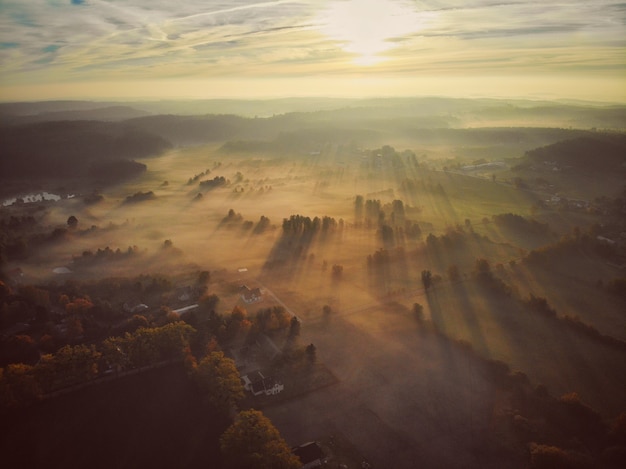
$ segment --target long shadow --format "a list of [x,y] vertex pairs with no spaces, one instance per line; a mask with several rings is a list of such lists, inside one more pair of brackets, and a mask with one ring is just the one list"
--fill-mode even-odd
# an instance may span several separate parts
[[580,393],[583,399],[607,415],[621,411],[626,394],[623,390],[626,389],[626,354],[570,330],[558,320],[525,310],[517,301],[500,294],[486,292],[484,309],[486,321],[492,321],[497,327],[498,341],[507,349],[492,346],[495,352],[494,358],[507,362],[512,366],[527,373],[530,377],[543,382],[555,394],[575,391]]
[[457,281],[452,283],[451,287],[455,295],[455,310],[460,313],[460,319],[464,321],[471,338],[470,340],[474,347],[490,355],[488,343],[484,334],[478,311],[475,304],[472,301],[466,287],[466,283],[462,281]]
[[391,261],[385,256],[389,255],[388,251],[380,250],[372,256],[372,260],[368,262],[367,268],[368,270],[368,282],[369,291],[374,293],[379,297],[384,297],[388,291],[388,284],[390,277],[390,267],[389,265]]
[[435,330],[445,334],[446,332],[446,323],[442,309],[441,305],[437,296],[436,288],[431,288],[426,290],[426,299],[430,313],[431,317],[431,321]]
[[276,273],[287,276],[292,280],[297,279],[303,269],[305,269],[309,262],[309,254],[312,247],[319,242],[320,233],[320,229],[304,229],[294,233],[283,232],[277,240],[268,255],[263,267],[263,274]]
[[263,267],[263,272],[267,273],[271,271],[276,270],[284,274],[292,275],[306,253],[311,241],[310,239],[302,239],[302,236],[296,235],[290,235],[282,234],[275,243],[267,257]]

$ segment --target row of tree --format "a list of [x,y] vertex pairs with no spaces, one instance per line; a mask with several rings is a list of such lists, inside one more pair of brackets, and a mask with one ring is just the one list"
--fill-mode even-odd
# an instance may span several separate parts
[[220,227],[231,228],[239,228],[244,231],[252,230],[252,234],[261,234],[272,227],[270,219],[262,214],[259,219],[259,220],[256,224],[249,220],[244,220],[243,216],[239,213],[237,213],[232,208],[220,223]]
[[325,232],[331,232],[343,227],[343,219],[338,221],[331,217],[325,216],[321,218],[317,217],[312,218],[297,214],[284,219],[282,226],[284,234],[292,234],[301,235],[312,234],[320,231]]
[[108,371],[118,373],[125,370],[135,369],[156,364],[163,361],[183,358],[183,352],[195,331],[190,325],[178,321],[158,328],[141,328],[133,333],[127,333],[122,337],[112,337],[106,340],[99,346],[82,344],[73,346],[67,345],[52,354],[44,354],[35,366],[22,363],[13,363],[0,370],[0,402],[2,408],[19,407],[40,399],[47,394],[79,384],[88,382]]

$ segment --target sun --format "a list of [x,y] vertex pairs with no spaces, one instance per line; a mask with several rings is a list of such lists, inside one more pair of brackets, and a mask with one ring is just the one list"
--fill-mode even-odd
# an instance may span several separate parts
[[343,50],[354,55],[353,62],[358,65],[374,65],[388,58],[383,54],[397,46],[397,39],[419,30],[423,27],[425,16],[416,11],[412,5],[400,0],[334,0],[323,13],[321,17],[321,32],[340,43]]

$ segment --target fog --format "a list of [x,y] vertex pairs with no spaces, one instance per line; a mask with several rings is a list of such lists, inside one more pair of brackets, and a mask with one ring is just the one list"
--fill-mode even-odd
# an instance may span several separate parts
[[[165,275],[178,287],[203,270],[212,273],[207,292],[219,295],[218,313],[228,315],[237,304],[253,315],[258,308],[281,304],[302,321],[301,344],[316,343],[320,361],[337,377],[338,384],[271,407],[266,411],[291,445],[339,432],[379,468],[392,459],[396,468],[424,461],[448,467],[512,467],[492,427],[519,413],[509,389],[483,369],[501,361],[528,390],[544,384],[553,397],[575,392],[608,421],[624,410],[626,325],[623,299],[606,288],[623,275],[624,253],[623,184],[624,108],[573,107],[567,121],[603,121],[611,131],[558,126],[526,127],[529,117],[546,110],[546,103],[488,107],[486,102],[447,103],[444,110],[431,106],[417,113],[387,103],[375,119],[355,118],[359,112],[340,103],[335,115],[327,100],[313,113],[309,101],[295,106],[301,113],[235,121],[222,128],[224,116],[197,116],[184,136],[176,126],[162,127],[162,120],[125,119],[110,132],[124,132],[125,126],[144,132],[137,139],[161,138],[172,144],[130,159],[145,166],[145,171],[112,181],[97,176],[6,178],[2,196],[9,199],[46,190],[61,199],[3,205],[2,220],[26,214],[34,217],[36,228],[3,232],[4,272],[21,269],[24,283],[43,285],[143,275]],[[561,143],[585,141],[605,150],[592,169],[580,165],[574,152],[563,153]],[[241,304],[236,289],[243,284],[261,287],[265,294],[260,304]],[[534,297],[544,298],[558,313],[553,318],[532,310]],[[446,128],[430,129],[422,123],[430,111],[434,119],[446,119]],[[28,255],[11,252],[19,235],[28,240]],[[563,104],[553,104],[550,118],[563,124]],[[379,103],[369,103],[360,111],[371,116]],[[432,448],[423,441],[429,434],[437,442]],[[98,258],[96,252],[109,248],[112,254]],[[54,274],[56,267],[66,267],[70,273]],[[45,242],[31,234],[38,230],[45,235]],[[250,109],[258,112],[262,104],[250,103]],[[596,157],[585,153],[580,161]],[[7,123],[4,132],[15,132]]]

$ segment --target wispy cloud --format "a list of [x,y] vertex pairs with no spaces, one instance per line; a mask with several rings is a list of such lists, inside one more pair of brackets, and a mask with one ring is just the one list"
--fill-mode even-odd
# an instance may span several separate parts
[[[177,77],[208,79],[212,77],[270,77],[307,78],[313,75],[383,75],[409,79],[416,73],[441,74],[587,73],[616,75],[626,72],[626,6],[615,0],[542,2],[535,1],[387,0],[307,0],[250,1],[246,0],[188,0],[182,3],[163,0],[130,0],[122,2],[99,0],[3,0],[0,4],[0,87],[28,83],[163,79]],[[390,14],[365,17],[363,13],[368,5],[386,3],[381,10]],[[356,58],[369,55],[381,61],[366,69],[355,65]],[[378,35],[378,42],[350,37],[369,31]],[[352,4],[362,9],[345,10]]]

